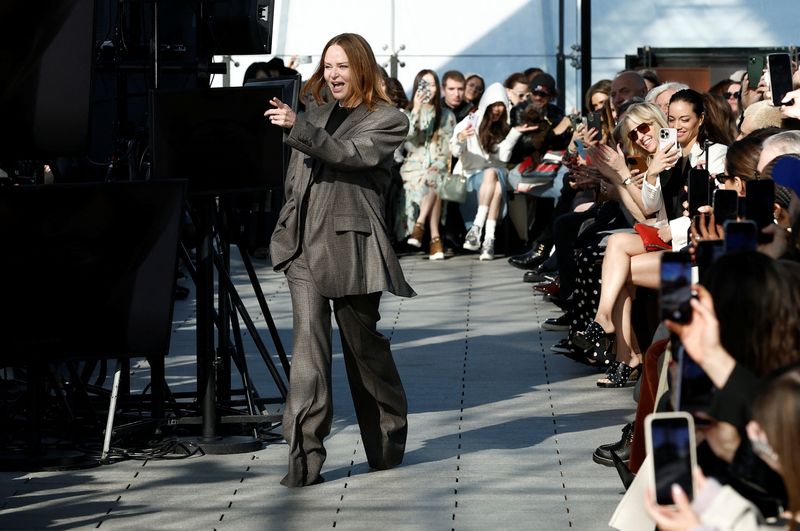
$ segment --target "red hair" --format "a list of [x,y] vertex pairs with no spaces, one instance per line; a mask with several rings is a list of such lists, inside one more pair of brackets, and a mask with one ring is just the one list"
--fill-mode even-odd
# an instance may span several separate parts
[[303,92],[310,93],[318,104],[324,103],[325,99],[322,92],[326,85],[324,77],[324,68],[325,56],[329,48],[334,45],[340,46],[346,54],[349,63],[351,92],[341,103],[343,107],[353,107],[362,101],[371,111],[378,102],[392,104],[384,89],[383,74],[376,61],[373,51],[365,39],[359,35],[351,33],[344,33],[334,37],[325,45],[318,67],[305,86]]

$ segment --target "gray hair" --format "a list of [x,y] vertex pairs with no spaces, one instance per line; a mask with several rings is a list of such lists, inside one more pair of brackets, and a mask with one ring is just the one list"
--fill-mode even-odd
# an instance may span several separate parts
[[644,100],[649,103],[655,103],[656,98],[663,93],[671,89],[677,92],[677,91],[687,89],[691,87],[681,82],[669,81],[655,87],[648,92]]
[[792,130],[779,133],[769,137],[763,141],[762,149],[771,149],[780,154],[800,154],[800,131]]

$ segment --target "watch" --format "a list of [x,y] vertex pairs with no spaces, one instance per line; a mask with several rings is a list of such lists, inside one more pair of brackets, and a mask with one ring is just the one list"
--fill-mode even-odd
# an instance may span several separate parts
[[623,184],[627,186],[633,184],[634,181],[633,181],[632,177],[627,177],[623,182]]

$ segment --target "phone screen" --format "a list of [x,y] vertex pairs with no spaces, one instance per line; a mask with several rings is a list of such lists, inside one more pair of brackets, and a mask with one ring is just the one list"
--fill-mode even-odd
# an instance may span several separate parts
[[710,179],[708,170],[698,168],[694,168],[689,171],[688,182],[689,212],[690,216],[697,214],[701,206],[710,205],[711,202],[709,194],[709,183]]
[[792,77],[791,61],[788,54],[778,53],[780,54],[768,54],[767,59],[769,80],[773,103],[774,106],[779,107],[782,105],[782,101],[786,94],[793,90]]
[[752,220],[738,221],[732,221],[730,220],[724,223],[725,240],[725,253],[756,251],[757,242],[756,238],[757,230],[756,224]]
[[692,283],[691,255],[684,252],[664,252],[661,259],[661,278],[660,299],[662,319],[668,319],[678,323],[688,323],[691,319],[691,309],[690,302],[692,295],[691,287]]
[[774,212],[775,194],[774,181],[767,179],[761,180],[749,181],[746,185],[745,210],[746,218],[755,222],[757,229],[757,243],[767,243],[772,240],[770,235],[760,233],[762,229],[773,223],[774,219]]
[[713,191],[713,210],[716,224],[723,224],[726,220],[736,218],[738,211],[738,194],[735,190],[717,189]]
[[657,503],[661,505],[673,505],[671,486],[676,483],[682,488],[689,498],[693,500],[692,465],[692,447],[691,422],[685,417],[670,417],[662,418],[656,417],[651,419],[650,425],[656,496]]

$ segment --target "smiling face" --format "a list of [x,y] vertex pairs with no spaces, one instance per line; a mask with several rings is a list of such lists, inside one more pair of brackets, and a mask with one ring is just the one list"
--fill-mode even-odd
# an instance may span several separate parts
[[639,123],[632,118],[630,118],[630,130],[628,134],[629,138],[642,148],[645,151],[649,153],[655,153],[658,148],[658,142],[655,136],[655,128],[653,123],[643,122]]
[[685,148],[691,146],[698,137],[703,118],[695,113],[692,106],[689,102],[680,100],[672,102],[669,106],[668,122],[670,127],[677,129],[677,137],[679,145]]
[[351,80],[351,75],[348,58],[344,50],[341,46],[334,44],[329,47],[325,54],[324,61],[324,79],[334,98],[338,101],[345,100],[352,91]]

